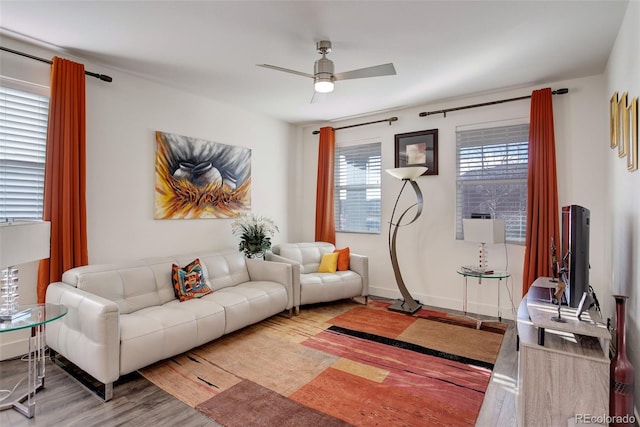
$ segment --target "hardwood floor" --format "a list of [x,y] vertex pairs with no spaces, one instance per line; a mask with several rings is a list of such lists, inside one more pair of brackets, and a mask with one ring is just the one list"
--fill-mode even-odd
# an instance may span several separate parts
[[517,426],[516,408],[515,410],[517,387],[517,371],[516,330],[514,321],[503,319],[508,325],[492,375],[490,384],[486,392],[482,407],[475,425],[482,427],[488,426],[513,427]]
[[[45,388],[36,394],[35,418],[29,419],[11,408],[0,412],[0,427],[43,426],[80,426],[84,427],[95,426],[179,426],[183,427],[221,426],[203,414],[181,402],[138,375],[114,387],[114,398],[105,403],[56,365],[47,359]],[[27,362],[16,359],[0,362],[1,389],[10,389],[22,377],[26,376]],[[24,389],[25,379],[19,388]],[[0,398],[6,394],[2,393]]]
[[[183,427],[200,426],[221,426],[198,411],[184,404],[138,375],[114,386],[113,400],[103,402],[60,368],[48,360],[46,367],[46,387],[36,394],[35,418],[29,419],[11,408],[0,412],[0,427],[43,426],[141,426],[179,426]],[[517,425],[515,410],[517,362],[515,322],[503,319],[508,325],[490,383],[476,425],[480,427],[491,426],[509,427]],[[0,389],[11,389],[27,372],[27,362],[16,359],[0,362]],[[485,316],[478,316],[490,320],[496,320]],[[461,314],[454,310],[445,310],[454,313]],[[1,398],[7,393],[0,393]]]

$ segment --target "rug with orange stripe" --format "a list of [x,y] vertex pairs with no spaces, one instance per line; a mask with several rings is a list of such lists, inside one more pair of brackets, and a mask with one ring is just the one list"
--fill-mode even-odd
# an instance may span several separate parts
[[489,322],[478,331],[475,321],[441,312],[423,309],[412,316],[387,310],[388,302],[370,301],[367,306],[350,301],[305,307],[295,317],[276,316],[175,357],[143,369],[140,373],[159,387],[225,426],[345,426],[415,426],[430,425],[469,426],[475,424],[506,327],[503,323]]

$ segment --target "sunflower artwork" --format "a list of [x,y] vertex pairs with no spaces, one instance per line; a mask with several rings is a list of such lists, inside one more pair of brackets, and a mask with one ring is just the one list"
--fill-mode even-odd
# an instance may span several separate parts
[[154,219],[163,219],[233,218],[251,209],[251,149],[217,143],[200,139],[156,131],[155,197]]

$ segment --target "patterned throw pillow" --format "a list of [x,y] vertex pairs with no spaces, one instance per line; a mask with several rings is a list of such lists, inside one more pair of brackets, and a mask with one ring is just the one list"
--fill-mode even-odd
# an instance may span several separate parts
[[346,247],[342,249],[335,249],[334,252],[339,254],[338,259],[337,266],[337,270],[340,271],[345,271],[349,270],[350,262],[350,247]]
[[175,296],[182,302],[194,298],[198,298],[213,292],[206,284],[205,278],[203,274],[201,265],[199,259],[196,259],[181,269],[178,265],[173,264],[172,269],[172,279]]
[[325,253],[322,257],[320,265],[317,272],[324,273],[334,273],[336,272],[339,253]]

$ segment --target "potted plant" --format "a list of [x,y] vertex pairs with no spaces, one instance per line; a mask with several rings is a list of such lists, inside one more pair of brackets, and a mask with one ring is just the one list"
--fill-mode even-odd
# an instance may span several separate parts
[[243,213],[232,224],[232,233],[240,237],[239,250],[243,252],[246,257],[251,258],[260,258],[264,256],[264,252],[271,248],[271,238],[275,233],[280,231],[273,220],[267,217],[259,216],[252,213]]

